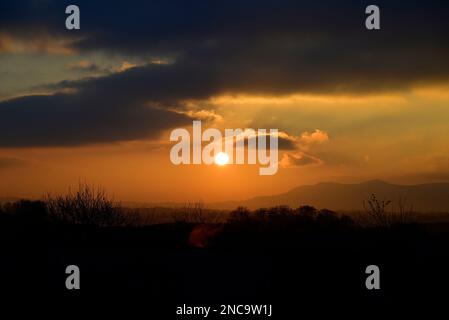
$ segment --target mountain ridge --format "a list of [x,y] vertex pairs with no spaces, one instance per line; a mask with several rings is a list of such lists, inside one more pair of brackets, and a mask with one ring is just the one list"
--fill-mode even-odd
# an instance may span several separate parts
[[288,205],[292,207],[296,207],[302,205],[311,205],[320,208],[326,208],[334,210],[346,210],[351,211],[363,209],[363,201],[368,199],[371,194],[375,194],[380,200],[391,200],[393,207],[398,205],[399,200],[404,201],[407,207],[413,206],[413,210],[424,212],[449,211],[449,182],[426,183],[411,185],[405,185],[395,184],[381,180],[370,180],[359,183],[349,184],[334,182],[321,182],[316,184],[299,186],[292,189],[286,192],[274,195],[260,196],[241,201],[230,201],[218,202],[210,204],[212,208],[231,209],[241,205],[253,209],[281,205]]

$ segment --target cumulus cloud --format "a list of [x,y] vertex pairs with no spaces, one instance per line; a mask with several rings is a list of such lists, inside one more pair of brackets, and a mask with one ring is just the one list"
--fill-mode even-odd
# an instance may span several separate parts
[[312,132],[305,131],[299,136],[290,136],[284,133],[283,135],[283,139],[288,140],[291,144],[291,148],[287,148],[283,154],[280,163],[281,167],[294,167],[310,165],[320,165],[325,162],[317,156],[311,154],[313,149],[314,145],[321,144],[329,141],[328,133],[322,130],[317,129]]
[[299,152],[291,153],[284,153],[282,157],[280,162],[280,166],[284,168],[293,167],[305,166],[310,165],[319,165],[323,163],[323,161],[318,158],[300,151]]
[[[313,145],[323,143],[329,141],[329,138],[326,132],[318,129],[311,133],[305,132],[298,136],[291,135],[285,132],[280,131],[276,134],[278,138],[278,146],[280,159],[279,163],[281,167],[285,168],[312,165],[320,165],[325,162],[316,155],[313,155]],[[248,139],[247,132],[245,132],[241,135],[237,136],[237,140],[244,140],[246,149],[249,147],[248,140],[255,140],[252,144],[258,148],[258,138],[262,135],[266,136],[266,143],[265,147],[269,149],[270,147],[270,134],[268,130],[266,134],[260,134],[256,129],[254,137]]]
[[135,67],[138,65],[129,62],[127,61],[123,61],[121,65],[117,68],[117,72],[122,72]]
[[[291,151],[300,150],[308,150],[312,145],[316,144],[320,144],[329,141],[329,137],[327,132],[317,129],[315,131],[311,132],[304,131],[301,135],[297,136],[286,133],[288,132],[280,131],[277,133],[278,139],[278,146],[279,150]],[[266,135],[268,136],[271,134],[267,133]],[[269,139],[266,140],[269,141]]]
[[257,149],[259,148],[258,142],[259,136],[265,136],[265,145],[261,145],[261,148],[265,148],[270,149],[271,139],[270,141],[270,136],[278,136],[278,150],[296,150],[298,147],[297,142],[297,138],[286,133],[287,132],[278,131],[276,134],[271,132],[267,128],[265,133],[259,132],[258,129],[253,129],[255,132],[251,132],[246,129],[242,129],[242,134],[236,136],[236,142],[243,140],[245,147],[252,145]]
[[300,136],[299,141],[308,145],[311,144],[317,143],[318,144],[329,141],[329,137],[327,133],[321,130],[317,129],[316,128],[314,132],[305,132]]

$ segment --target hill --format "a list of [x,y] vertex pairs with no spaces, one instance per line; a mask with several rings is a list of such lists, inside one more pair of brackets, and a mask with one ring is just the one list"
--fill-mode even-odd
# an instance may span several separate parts
[[287,192],[271,196],[261,196],[242,201],[230,201],[211,204],[212,208],[232,209],[238,206],[243,206],[253,209],[264,207],[269,207],[279,205],[288,205],[294,207],[301,205],[310,205],[320,208],[326,208],[334,210],[346,210],[350,211],[363,209],[363,201],[367,199],[373,192],[379,199],[391,200],[393,203],[393,209],[397,204],[399,199],[402,198],[408,206],[413,205],[413,210],[421,212],[449,212],[449,183],[433,183],[413,185],[399,185],[377,180],[374,180],[356,184],[328,183],[320,183],[312,185],[299,186]]

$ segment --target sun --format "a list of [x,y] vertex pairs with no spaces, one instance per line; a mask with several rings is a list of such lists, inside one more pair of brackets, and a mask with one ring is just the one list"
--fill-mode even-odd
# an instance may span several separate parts
[[228,164],[229,160],[229,155],[223,152],[220,152],[216,154],[215,159],[215,163],[220,166],[224,166],[224,165]]

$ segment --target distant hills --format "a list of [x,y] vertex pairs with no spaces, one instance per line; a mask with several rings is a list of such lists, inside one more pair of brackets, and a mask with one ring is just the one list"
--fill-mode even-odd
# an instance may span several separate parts
[[320,208],[326,208],[334,210],[345,210],[350,211],[363,209],[363,201],[369,198],[370,194],[375,194],[379,200],[391,200],[393,209],[397,208],[399,198],[405,199],[407,206],[413,205],[414,211],[425,212],[449,212],[449,183],[433,183],[414,185],[397,185],[378,180],[374,180],[356,184],[328,183],[320,183],[312,185],[299,186],[287,192],[271,196],[261,196],[242,201],[233,201],[214,203],[209,206],[213,208],[232,209],[238,206],[244,206],[251,209],[281,205],[288,205],[292,207],[296,207],[300,205],[310,205]]
[[[431,183],[412,185],[402,185],[394,184],[379,180],[372,180],[361,183],[353,184],[349,184],[325,182],[312,185],[306,185],[297,187],[287,192],[275,195],[267,196],[260,196],[240,201],[230,201],[210,203],[205,203],[206,208],[211,209],[225,209],[230,210],[242,206],[252,209],[282,205],[287,205],[291,207],[297,207],[301,205],[310,205],[320,209],[325,208],[338,211],[354,211],[363,210],[363,201],[368,199],[372,193],[380,200],[388,200],[392,201],[389,209],[397,209],[399,199],[405,200],[407,209],[412,205],[415,212],[449,212],[449,183]],[[132,202],[124,201],[120,203],[126,207],[136,208],[140,207],[155,208],[155,207],[172,208],[184,207],[185,203],[173,202],[158,203],[142,202]],[[0,203],[19,200],[21,198],[15,197],[0,197]]]

